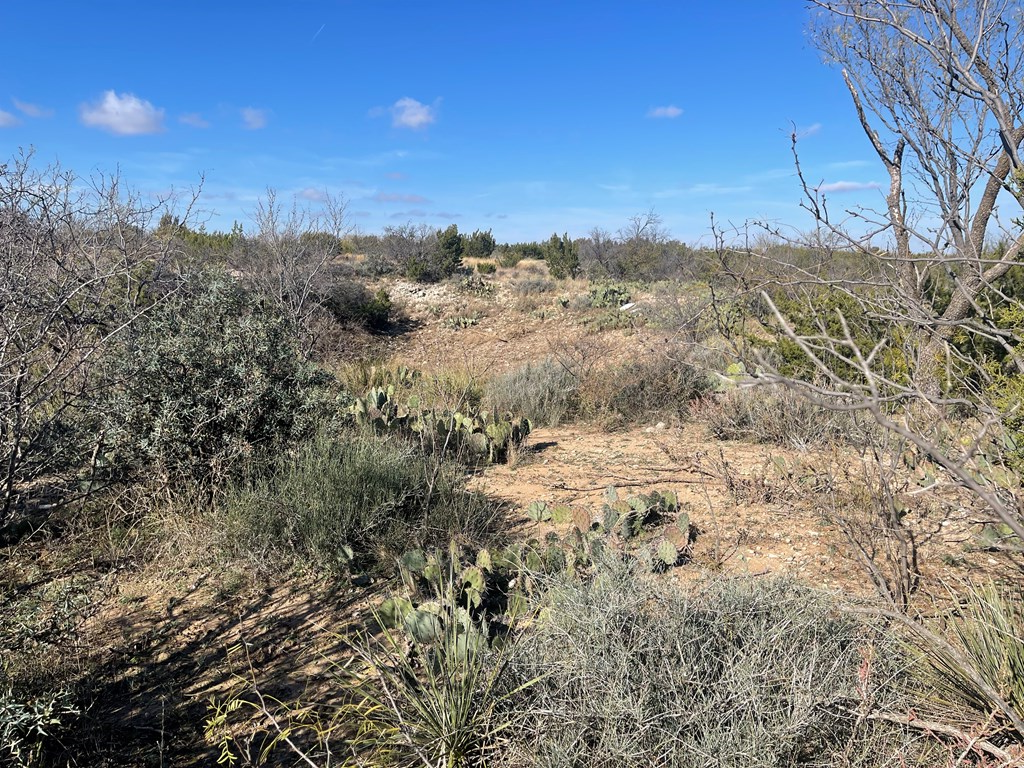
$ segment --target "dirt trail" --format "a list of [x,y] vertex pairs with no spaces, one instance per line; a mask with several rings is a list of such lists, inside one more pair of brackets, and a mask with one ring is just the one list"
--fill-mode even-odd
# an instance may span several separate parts
[[[537,430],[530,435],[530,446],[519,463],[488,468],[476,482],[479,489],[500,498],[520,510],[535,499],[591,512],[596,518],[608,486],[613,484],[624,494],[674,490],[700,532],[694,547],[694,573],[709,567],[736,573],[763,574],[791,574],[816,585],[868,595],[871,591],[854,561],[835,556],[842,536],[814,504],[796,504],[787,492],[790,481],[778,467],[811,460],[782,449],[739,443],[713,442],[702,425],[688,424],[680,428],[644,427],[609,433],[595,427],[576,425]],[[546,523],[533,523],[520,514],[522,535],[542,536],[557,527]]]

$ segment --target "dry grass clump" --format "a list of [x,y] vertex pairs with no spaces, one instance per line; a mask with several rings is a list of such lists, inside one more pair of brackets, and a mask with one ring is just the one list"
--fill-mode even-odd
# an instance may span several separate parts
[[501,413],[509,412],[527,417],[534,427],[556,426],[575,413],[578,408],[579,378],[557,361],[548,358],[540,362],[529,364],[489,381],[485,389],[484,402],[495,411]]
[[725,440],[747,440],[760,443],[805,449],[810,446],[848,442],[863,429],[851,414],[822,407],[792,389],[781,386],[760,385],[755,387],[734,387],[715,395],[702,398],[693,403],[689,413],[697,420],[706,423],[714,437]]
[[666,418],[680,420],[687,418],[691,402],[710,392],[712,384],[706,373],[690,363],[674,349],[657,351],[650,350],[622,364],[596,368],[582,381],[580,389],[581,411],[583,415],[599,419],[610,426]]
[[[620,562],[607,563],[589,583],[556,578],[541,598],[538,618],[517,649],[512,668],[523,681],[541,678],[522,698],[523,717],[503,755],[505,765],[587,768],[601,766],[750,766],[841,765],[847,766],[934,765],[936,756],[917,735],[895,725],[857,717],[856,707],[868,696],[877,707],[905,707],[903,657],[896,646],[838,609],[831,597],[786,580],[714,579],[685,592],[644,579]],[[873,667],[871,680],[857,674],[870,656]]]

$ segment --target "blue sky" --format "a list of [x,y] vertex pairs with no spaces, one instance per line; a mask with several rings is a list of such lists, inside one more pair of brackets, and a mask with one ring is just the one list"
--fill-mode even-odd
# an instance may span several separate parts
[[247,226],[257,200],[268,186],[315,209],[324,192],[347,196],[351,222],[366,233],[407,221],[493,230],[499,242],[547,238],[554,230],[580,237],[596,225],[614,232],[631,216],[654,209],[674,237],[693,242],[707,235],[711,212],[722,222],[764,218],[807,229],[787,138],[794,123],[802,134],[801,157],[809,182],[828,185],[834,205],[878,204],[885,175],[860,130],[839,73],[825,66],[804,35],[808,12],[799,0],[735,0],[731,2],[400,2],[295,0],[291,2],[38,2],[7,0],[0,7],[6,54],[0,60],[0,149],[4,158],[32,145],[40,163],[55,160],[82,175],[119,169],[126,182],[147,196],[192,187],[205,176],[201,206],[209,228],[229,229],[234,219]]

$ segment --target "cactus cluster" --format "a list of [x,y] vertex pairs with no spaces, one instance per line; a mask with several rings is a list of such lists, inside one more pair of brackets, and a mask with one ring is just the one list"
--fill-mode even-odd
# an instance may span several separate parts
[[631,295],[628,287],[620,283],[605,283],[592,286],[588,293],[588,301],[591,307],[598,308],[617,308],[631,301]]
[[[677,566],[688,557],[696,529],[691,525],[689,513],[684,510],[674,492],[654,492],[621,498],[613,485],[607,489],[599,518],[596,522],[588,511],[563,505],[552,506],[542,501],[535,501],[526,507],[526,515],[536,522],[573,523],[571,528],[559,544],[565,560],[564,569],[573,573],[591,564],[595,556],[606,547],[610,537],[615,536],[622,543],[629,543],[649,533],[660,531],[662,536],[651,543],[650,537],[645,537],[646,541],[631,547],[630,554],[647,565],[650,570],[661,571]],[[557,534],[551,533],[549,537],[557,538]]]
[[507,462],[509,450],[525,441],[531,430],[529,419],[508,414],[501,416],[484,411],[465,413],[458,411],[441,411],[421,408],[418,398],[412,396],[404,404],[397,400],[393,384],[385,388],[373,388],[363,397],[355,399],[349,410],[356,424],[371,428],[377,432],[396,432],[419,438],[427,449],[453,455],[468,456],[476,460],[492,463]]
[[615,532],[623,539],[629,540],[660,524],[667,518],[676,514],[679,509],[678,497],[674,492],[668,491],[663,494],[656,491],[646,494],[640,494],[621,500],[615,486],[610,486],[606,492],[606,501],[602,508],[603,514],[603,527],[608,533]]
[[450,317],[445,320],[445,325],[454,330],[459,330],[469,328],[475,326],[479,323],[480,319],[478,316],[472,315],[474,316],[460,316]]
[[[564,535],[551,531],[543,539],[533,538],[495,550],[481,549],[472,556],[453,543],[447,551],[409,550],[398,559],[398,570],[406,593],[386,599],[374,614],[385,629],[402,629],[415,645],[430,646],[455,632],[457,651],[464,654],[485,648],[495,639],[489,627],[512,622],[527,611],[527,598],[539,591],[542,576],[561,573],[576,577],[591,574],[594,566],[609,548],[609,538],[617,532],[622,538],[632,538],[636,533],[623,536],[624,527],[652,525],[656,513],[659,526],[672,514],[676,519],[661,528],[662,536],[652,545],[639,546],[625,555],[647,564],[652,571],[663,571],[679,565],[688,553],[694,531],[687,513],[681,510],[675,493],[654,493],[629,497],[621,507],[616,489],[609,487],[604,524],[563,505],[551,506],[541,501],[528,506],[528,514],[536,520],[561,520],[574,523]],[[618,516],[609,528],[607,524],[609,510]]]
[[573,521],[573,511],[568,505],[562,504],[551,506],[542,501],[535,501],[526,506],[526,513],[529,518],[537,522],[552,522],[556,524],[563,524]]
[[405,553],[398,561],[399,573],[407,593],[388,598],[375,611],[376,619],[384,629],[402,629],[415,644],[429,646],[439,642],[454,629],[457,652],[464,654],[491,646],[501,635],[490,630],[496,626],[510,623],[526,611],[526,597],[538,590],[537,579],[542,573],[552,573],[565,568],[565,557],[560,546],[542,544],[534,539],[492,552],[483,548],[472,557],[453,544],[447,552],[435,551],[428,554],[418,549]]
[[488,272],[484,261],[477,265],[480,276],[471,274],[464,277],[460,282],[460,289],[464,292],[483,297],[487,297],[493,295],[495,291],[495,287],[494,283],[481,277],[480,275],[493,273],[496,269],[493,263],[489,264],[491,268]]

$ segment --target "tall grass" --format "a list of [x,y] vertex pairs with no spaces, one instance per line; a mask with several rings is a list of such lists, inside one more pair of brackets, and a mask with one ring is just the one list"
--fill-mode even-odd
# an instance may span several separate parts
[[507,412],[526,416],[534,427],[545,426],[556,426],[574,413],[578,403],[578,378],[551,357],[540,362],[528,364],[511,372],[491,380],[486,386],[484,400],[494,411],[501,413]]
[[919,657],[918,673],[933,705],[940,713],[967,708],[978,718],[993,722],[996,730],[1012,731],[1016,743],[1024,743],[1024,610],[1020,588],[1001,588],[989,583],[981,585],[968,585],[956,595],[960,602],[958,608],[945,618],[947,639],[917,625],[914,638]]

